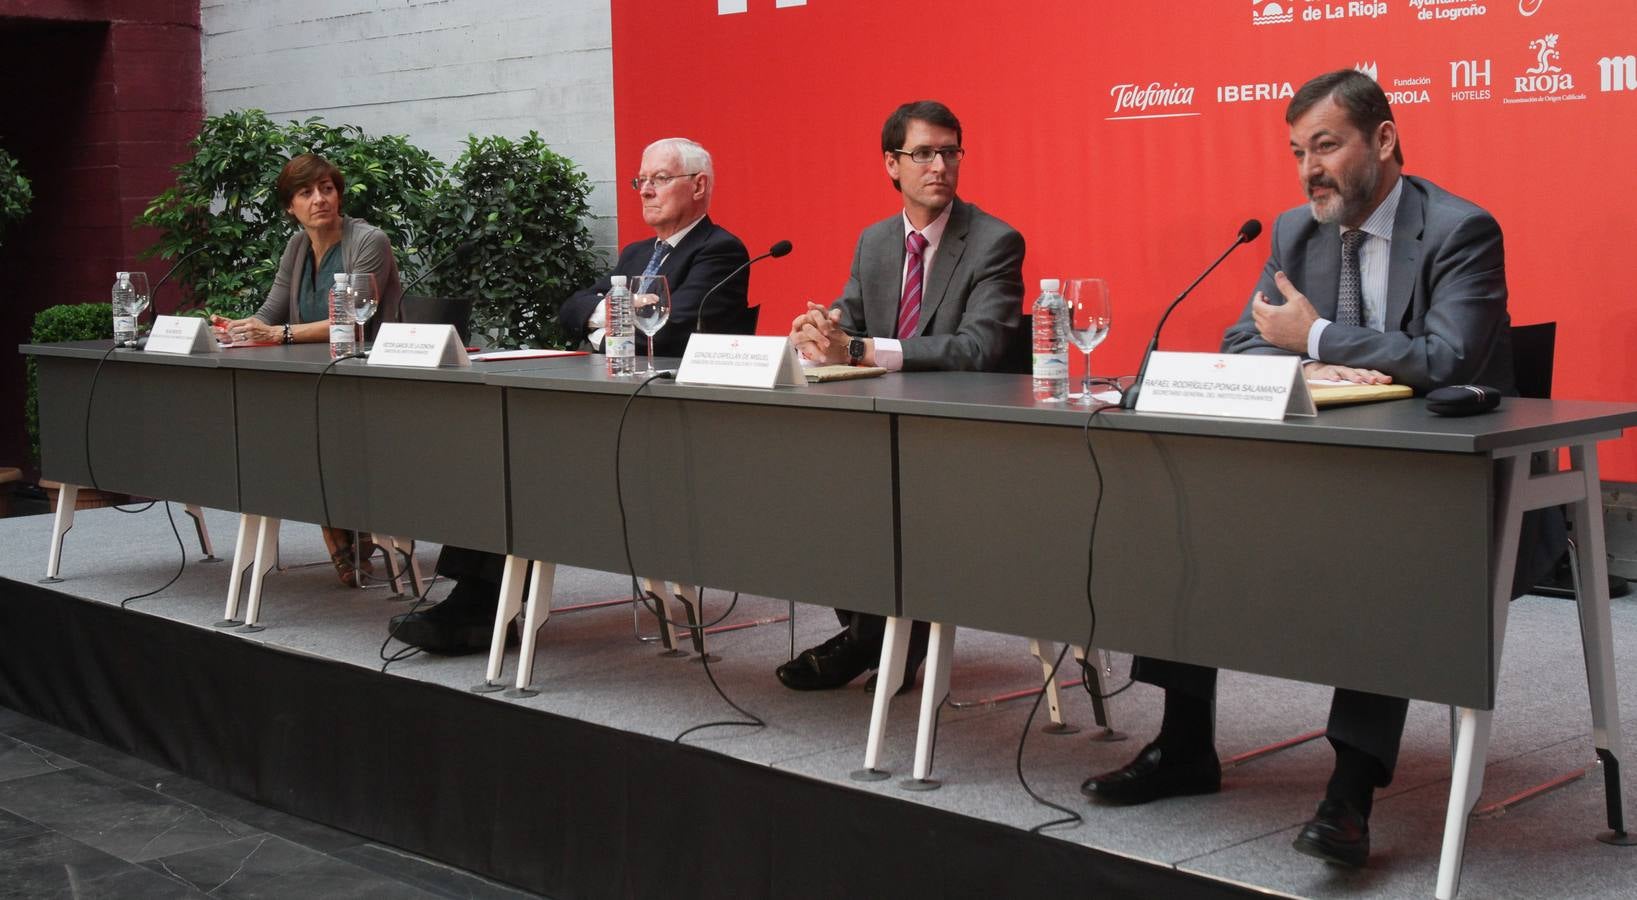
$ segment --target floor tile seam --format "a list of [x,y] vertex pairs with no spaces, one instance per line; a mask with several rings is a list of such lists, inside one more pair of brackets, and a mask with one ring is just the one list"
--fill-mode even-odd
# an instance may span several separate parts
[[[410,862],[423,864],[457,878],[469,879],[486,886],[513,891],[520,890],[510,886],[430,857],[415,855],[383,843],[370,841],[347,850],[352,851],[373,849]],[[455,900],[466,895],[453,893],[453,889],[446,889],[441,886],[394,878],[391,874],[385,876],[435,894]],[[369,867],[363,866],[337,854],[325,854],[334,858],[373,872]]]

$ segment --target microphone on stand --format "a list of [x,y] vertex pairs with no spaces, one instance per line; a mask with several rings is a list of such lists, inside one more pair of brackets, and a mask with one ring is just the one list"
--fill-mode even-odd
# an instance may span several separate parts
[[205,249],[206,245],[201,245],[183,254],[171,267],[150,289],[149,295],[151,303],[152,298],[156,296],[159,288],[171,278],[184,261]]
[[[459,244],[450,252],[426,268],[403,287],[403,294],[407,295],[416,286],[438,269],[453,260],[466,257],[477,245],[479,241],[475,238],[469,238]],[[401,323],[403,319],[403,305],[400,301],[396,313],[396,320]]]
[[701,299],[696,317],[695,333],[704,333],[702,325],[707,300],[719,289],[754,263],[769,257],[779,258],[789,254],[794,247],[789,240],[781,240],[772,245],[767,252],[746,261],[708,290]]
[[1240,245],[1253,241],[1262,232],[1262,223],[1256,219],[1249,219],[1241,226],[1233,243],[1205,270],[1172,301],[1162,315],[1142,358],[1136,378],[1121,396],[1121,409],[1134,409],[1151,356],[1158,348],[1159,336],[1168,317],[1181,301],[1234,251]]

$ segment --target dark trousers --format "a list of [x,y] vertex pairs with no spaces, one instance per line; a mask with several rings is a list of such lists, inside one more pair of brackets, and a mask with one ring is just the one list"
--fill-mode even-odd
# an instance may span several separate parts
[[461,589],[462,596],[474,599],[483,598],[491,608],[498,605],[500,586],[503,576],[505,555],[448,545],[444,545],[435,566],[437,574],[455,581]]
[[[837,618],[858,644],[874,657],[879,657],[884,640],[886,617],[881,615],[836,609]],[[910,621],[910,640],[907,660],[911,663],[910,672],[925,657],[931,624],[921,621]]]
[[[1369,755],[1380,763],[1389,780],[1395,767],[1408,707],[1408,699],[1336,688],[1325,733],[1331,741],[1343,743]],[[1132,679],[1208,701],[1214,700],[1218,669],[1139,656],[1133,659]]]

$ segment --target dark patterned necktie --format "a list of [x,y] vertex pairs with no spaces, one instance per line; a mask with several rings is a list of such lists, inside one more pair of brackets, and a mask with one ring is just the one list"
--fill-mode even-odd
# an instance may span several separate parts
[[656,275],[671,248],[669,244],[662,240],[657,240],[652,254],[642,273],[643,278]]
[[1360,266],[1360,247],[1367,235],[1361,229],[1345,231],[1342,236],[1342,264],[1338,292],[1336,324],[1358,326],[1363,324],[1362,285]]
[[895,335],[900,340],[914,336],[918,330],[922,295],[923,269],[923,253],[929,242],[920,232],[911,231],[906,237],[905,244],[908,262]]

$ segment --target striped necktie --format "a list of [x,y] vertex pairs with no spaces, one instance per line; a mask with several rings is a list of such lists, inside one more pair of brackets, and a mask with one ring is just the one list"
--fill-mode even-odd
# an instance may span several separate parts
[[918,232],[912,231],[906,236],[905,243],[908,265],[905,277],[895,336],[901,340],[914,336],[918,332],[922,295],[924,251],[928,244],[927,239]]

